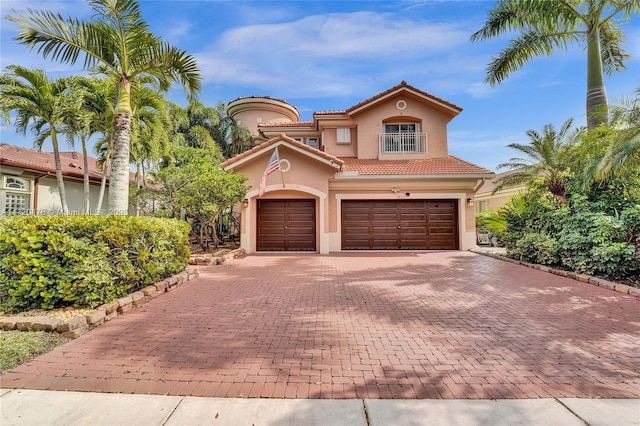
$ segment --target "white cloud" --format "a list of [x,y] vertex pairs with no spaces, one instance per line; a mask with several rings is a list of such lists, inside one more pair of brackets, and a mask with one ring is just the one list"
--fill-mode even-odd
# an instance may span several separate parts
[[434,51],[444,51],[467,42],[467,32],[451,24],[433,24],[394,15],[369,12],[356,12],[309,16],[292,22],[273,24],[252,25],[230,30],[218,40],[227,52],[266,49],[271,52],[277,49],[309,57],[349,57],[372,57],[377,58],[386,57],[391,61],[403,54],[428,49]]
[[204,50],[195,54],[206,82],[243,86],[256,85],[264,88],[265,93],[280,97],[345,97],[358,93],[374,93],[379,89],[381,81],[397,84],[402,80],[418,85],[445,79],[451,82],[451,91],[464,92],[472,80],[469,75],[482,71],[487,55],[483,55],[481,49],[472,49],[468,42],[468,31],[463,24],[433,24],[420,19],[413,19],[406,14],[356,12],[308,16],[287,22],[241,26],[226,31]]

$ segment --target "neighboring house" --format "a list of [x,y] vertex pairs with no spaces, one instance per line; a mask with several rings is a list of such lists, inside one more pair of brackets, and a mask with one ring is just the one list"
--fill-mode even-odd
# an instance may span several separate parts
[[[431,249],[466,250],[476,246],[474,208],[470,205],[479,180],[494,178],[493,172],[448,154],[447,123],[462,111],[460,107],[416,88],[404,82],[345,110],[315,112],[311,121],[300,121],[297,109],[282,100],[258,96],[239,98],[229,103],[229,111],[240,124],[249,129],[260,144],[222,163],[221,168],[247,174],[251,189],[241,207],[241,246],[249,253],[267,251],[307,251],[324,253],[354,250],[410,250]],[[268,162],[277,148],[280,169],[268,175],[264,195],[259,197],[259,186]]]
[[[40,152],[30,149],[0,143],[0,215],[7,214],[46,214],[61,213],[62,209],[59,194],[55,173],[54,155],[50,152]],[[83,155],[75,152],[60,152],[65,185],[65,190],[70,213],[82,213],[84,209],[83,178]],[[96,208],[102,176],[101,172],[96,168],[96,159],[89,157],[90,203],[92,211]],[[104,196],[103,206],[107,205],[108,189]]]
[[511,174],[518,170],[511,170],[496,175],[494,179],[485,180],[475,193],[475,204],[476,214],[486,210],[491,210],[495,211],[506,204],[514,195],[524,192],[526,189],[526,184],[510,186],[505,187],[494,193],[493,192],[499,180],[505,176]]

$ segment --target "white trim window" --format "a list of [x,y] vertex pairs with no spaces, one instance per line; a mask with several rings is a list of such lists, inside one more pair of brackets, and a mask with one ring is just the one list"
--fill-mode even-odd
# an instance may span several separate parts
[[2,203],[2,214],[13,215],[28,214],[31,209],[31,182],[28,180],[11,176],[5,176],[2,183],[2,190],[0,196],[0,200]]
[[380,149],[382,154],[415,153],[427,153],[426,133],[420,131],[420,123],[383,123],[383,131],[380,135]]
[[339,144],[350,144],[351,142],[351,129],[349,128],[337,128],[336,143]]

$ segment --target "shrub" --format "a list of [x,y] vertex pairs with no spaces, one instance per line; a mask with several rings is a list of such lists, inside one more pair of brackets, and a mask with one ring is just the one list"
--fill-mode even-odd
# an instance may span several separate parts
[[189,228],[186,223],[173,220],[139,217],[115,216],[13,216],[0,218],[0,226],[3,231],[0,235],[0,295],[4,309],[19,311],[34,308],[48,309],[67,306],[95,306],[115,299],[180,271],[185,267],[189,256],[188,233]]
[[513,256],[525,261],[538,264],[549,265],[557,264],[559,260],[558,251],[558,244],[556,240],[550,236],[545,234],[528,233],[516,242],[515,246],[510,253]]
[[603,273],[610,276],[624,276],[638,269],[640,265],[634,255],[635,246],[624,242],[617,242],[605,244],[592,248],[590,252],[592,265],[594,271]]

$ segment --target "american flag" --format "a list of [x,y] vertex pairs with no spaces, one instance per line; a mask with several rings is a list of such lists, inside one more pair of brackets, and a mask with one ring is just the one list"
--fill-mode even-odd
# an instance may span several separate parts
[[264,193],[266,188],[266,184],[267,176],[273,172],[280,169],[279,160],[278,148],[276,147],[271,156],[262,177],[259,188],[259,196],[261,197]]

